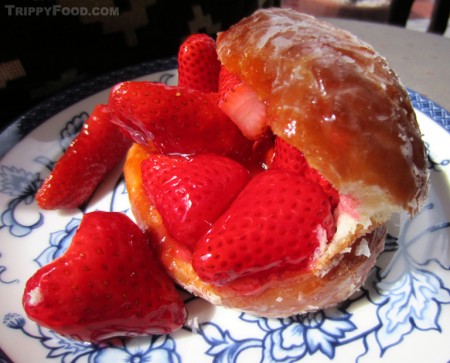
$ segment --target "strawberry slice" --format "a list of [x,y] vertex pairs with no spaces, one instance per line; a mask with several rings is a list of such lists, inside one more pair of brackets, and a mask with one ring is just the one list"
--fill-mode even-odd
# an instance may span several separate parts
[[205,92],[218,92],[218,86],[219,74],[221,65],[217,55],[215,40],[206,34],[193,34],[188,37],[179,48],[178,57],[178,86],[185,87]]
[[273,161],[271,167],[274,168],[278,168],[293,172],[304,177],[309,180],[321,186],[324,191],[329,197],[331,205],[333,209],[339,204],[340,199],[337,190],[315,169],[310,166],[301,151],[290,145],[280,137],[276,137],[275,142],[275,148]]
[[128,149],[131,145],[131,141],[124,135],[120,131],[116,126],[111,123],[111,114],[107,105],[97,105],[83,126],[81,131],[58,161],[50,174],[46,179],[36,194],[36,200],[39,206],[44,209],[61,209],[76,208],[87,202],[97,187],[106,176],[124,157]]
[[321,187],[301,177],[279,169],[274,169],[259,174],[252,179],[230,207],[213,225],[203,238],[199,240],[193,256],[193,267],[203,281],[218,284],[225,284],[248,275],[260,277],[278,270],[290,268],[300,269],[307,268],[312,255],[320,245],[330,240],[335,232],[335,225],[329,201]]
[[214,221],[224,212],[250,179],[250,174],[242,165],[228,158],[213,154],[199,154],[191,156],[167,156],[155,153],[141,164],[143,184],[146,192],[160,214],[169,233],[177,240],[193,249],[198,240],[211,226]]
[[78,340],[94,342],[116,336],[128,336],[169,333],[181,327],[185,321],[186,313],[183,302],[173,283],[156,261],[150,249],[145,234],[126,215],[116,212],[92,212],[85,215],[68,249],[62,256],[40,269],[27,281],[23,297],[23,305],[27,314],[32,320],[61,334]]
[[250,141],[246,139],[234,124],[217,106],[218,96],[214,93],[206,93],[195,90],[178,87],[173,87],[158,83],[146,82],[125,82],[115,86],[111,92],[109,103],[116,116],[114,122],[120,126],[134,141],[143,145],[154,144],[160,153],[167,154],[189,154],[205,152],[209,152],[227,156],[238,160],[247,157],[252,145]]
[[255,92],[249,87],[239,78],[233,74],[227,71],[225,67],[221,67],[219,82],[219,106],[222,111],[229,116],[247,138],[255,140],[266,132],[267,128],[265,113],[265,105],[259,99]]

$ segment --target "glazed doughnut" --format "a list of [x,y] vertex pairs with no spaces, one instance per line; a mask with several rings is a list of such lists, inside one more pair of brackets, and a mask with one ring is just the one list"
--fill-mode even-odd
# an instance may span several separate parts
[[320,172],[339,192],[340,202],[335,211],[337,230],[332,241],[316,249],[310,269],[306,271],[291,270],[268,274],[265,279],[252,281],[251,275],[240,278],[223,285],[213,285],[202,281],[192,267],[192,251],[168,235],[158,212],[145,193],[142,182],[140,165],[153,151],[135,144],[128,153],[124,168],[124,174],[133,213],[138,224],[158,241],[155,247],[162,263],[176,282],[188,291],[217,305],[239,309],[262,316],[282,317],[333,306],[343,301],[360,288],[384,247],[385,225],[393,213],[406,211],[414,215],[425,201],[428,188],[428,174],[425,150],[414,112],[405,89],[387,63],[374,49],[347,32],[309,16],[285,9],[267,9],[256,12],[217,36],[217,49],[219,58],[225,68],[243,80],[265,105],[268,125],[273,133],[301,151],[311,166]]
[[254,91],[266,106],[266,113],[270,128],[277,135],[303,152],[310,165],[317,170],[342,194],[352,196],[358,203],[358,219],[349,220],[347,225],[341,224],[332,244],[318,257],[317,270],[322,269],[340,251],[350,246],[358,229],[363,233],[386,222],[394,212],[405,211],[414,214],[422,206],[428,191],[428,173],[425,149],[415,115],[406,90],[386,61],[370,46],[348,32],[313,17],[287,9],[270,9],[258,11],[226,31],[218,35],[217,50],[220,60],[227,70],[237,75]]

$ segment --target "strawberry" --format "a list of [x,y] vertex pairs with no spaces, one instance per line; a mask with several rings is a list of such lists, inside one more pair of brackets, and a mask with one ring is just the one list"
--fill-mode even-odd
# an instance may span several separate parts
[[280,137],[276,137],[275,142],[275,149],[273,161],[271,168],[279,168],[296,173],[321,186],[324,191],[329,197],[331,205],[333,209],[339,204],[339,195],[337,191],[317,170],[310,167],[302,152],[289,144]]
[[221,66],[217,55],[215,42],[213,38],[205,34],[193,34],[188,37],[179,48],[178,57],[178,86],[199,90],[205,92],[217,92],[220,67]]
[[250,174],[242,165],[228,158],[213,154],[199,154],[191,156],[167,156],[159,154],[154,154],[141,164],[143,184],[146,192],[160,214],[169,233],[180,242],[193,249],[197,241],[211,226],[214,221],[224,212],[250,179]]
[[251,148],[251,142],[245,138],[236,126],[217,106],[217,94],[211,93],[205,93],[200,91],[150,82],[125,82],[115,86],[111,92],[109,103],[116,116],[114,121],[138,143],[145,145],[154,144],[160,153],[167,154],[188,154],[206,152],[215,153],[237,159],[245,158]]
[[184,305],[173,283],[155,260],[145,235],[126,215],[116,212],[92,212],[85,215],[67,251],[61,256],[39,270],[27,281],[23,297],[23,305],[26,313],[32,320],[61,334],[78,340],[94,342],[116,336],[127,336],[169,333],[181,327],[187,317]]
[[222,111],[229,116],[231,120],[235,123],[246,137],[250,139],[255,140],[266,132],[267,128],[265,113],[265,105],[258,97],[254,91],[249,87],[239,78],[233,74],[227,71],[225,67],[221,67],[219,82],[219,106]]
[[298,269],[307,268],[311,257],[320,244],[325,243],[331,239],[335,232],[335,225],[329,200],[320,187],[300,176],[278,169],[273,169],[259,174],[251,180],[226,212],[216,221],[208,232],[199,241],[193,255],[193,267],[203,281],[218,284],[225,284],[242,277],[249,275],[260,277],[281,269],[293,268]]
[[97,187],[106,176],[123,158],[126,152],[131,145],[131,141],[121,133],[119,129],[111,123],[111,113],[106,105],[97,105],[83,126],[81,131],[58,161],[50,174],[46,179],[36,194],[36,200],[39,206],[44,209],[59,209],[76,208],[87,202]]
[[300,175],[304,175],[305,170],[309,168],[309,166],[302,152],[279,137],[275,137],[275,144],[274,155],[271,167],[274,168],[278,168],[292,172]]

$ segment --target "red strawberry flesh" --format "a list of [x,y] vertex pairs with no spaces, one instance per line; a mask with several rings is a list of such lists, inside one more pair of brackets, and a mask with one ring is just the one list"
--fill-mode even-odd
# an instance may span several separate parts
[[302,269],[307,268],[310,260],[321,243],[325,243],[333,237],[335,230],[335,225],[329,200],[321,187],[301,177],[282,170],[270,170],[259,174],[252,179],[230,207],[214,224],[204,237],[198,242],[192,264],[201,279],[214,284],[225,284],[244,276],[258,276],[277,269],[288,268]]
[[329,197],[332,208],[336,208],[340,199],[337,190],[315,169],[314,169],[309,165],[302,152],[289,144],[278,136],[275,140],[275,152],[271,168],[278,168],[289,171],[302,176],[311,181],[321,186],[324,191]]
[[148,245],[147,238],[137,225],[121,212],[93,212],[85,215],[67,251],[60,257],[37,271],[27,282],[23,297],[23,305],[28,316],[38,323],[66,336],[83,341],[97,341],[116,336],[127,336],[169,333],[181,327],[186,317],[184,305],[172,282],[156,261]]
[[169,156],[154,154],[141,164],[143,184],[147,194],[154,204],[161,215],[166,227],[173,237],[193,249],[197,241],[211,226],[214,221],[225,211],[250,178],[249,172],[240,164],[228,158],[213,154],[199,154],[191,156]]
[[135,142],[145,145],[154,143],[159,152],[165,154],[190,154],[204,152],[209,152],[227,156],[239,160],[248,156],[252,143],[244,137],[240,131],[234,124],[217,106],[218,98],[217,93],[206,93],[195,90],[169,86],[164,84],[148,82],[125,82],[115,86],[111,93],[109,103],[116,116],[114,122],[122,128]]
[[205,34],[193,34],[188,37],[179,48],[178,57],[178,85],[182,87],[194,89],[205,92],[217,92],[218,88],[218,79],[221,66],[217,56],[216,47],[214,39]]
[[81,131],[58,161],[50,174],[46,179],[36,195],[36,200],[39,206],[44,209],[63,209],[76,208],[87,202],[98,186],[112,169],[124,158],[126,152],[131,145],[131,141],[124,135],[120,131],[116,126],[111,123],[111,114],[109,108],[104,105],[97,105],[83,126]]

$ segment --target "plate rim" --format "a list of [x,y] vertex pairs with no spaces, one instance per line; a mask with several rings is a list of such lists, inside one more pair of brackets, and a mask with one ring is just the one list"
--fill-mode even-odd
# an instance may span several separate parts
[[2,129],[0,129],[0,160],[19,142],[35,129],[56,114],[63,111],[74,104],[94,95],[111,87],[118,82],[124,81],[163,71],[166,71],[177,68],[177,57],[167,57],[124,67],[116,70],[104,73],[75,84],[49,97],[23,113],[11,121]]

